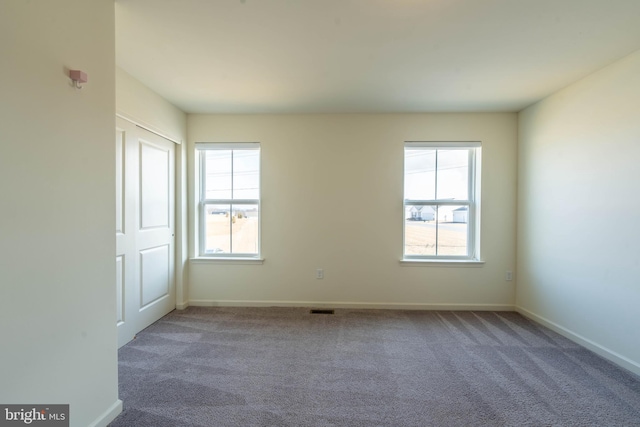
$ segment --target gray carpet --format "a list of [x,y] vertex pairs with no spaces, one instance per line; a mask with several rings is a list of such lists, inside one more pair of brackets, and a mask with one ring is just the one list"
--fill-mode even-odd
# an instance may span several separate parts
[[618,367],[553,332],[511,312],[450,312],[338,309],[334,315],[312,314],[305,308],[193,308],[173,312],[140,333],[136,339],[119,350],[120,397],[124,402],[124,411],[110,426],[172,426],[606,426],[640,426],[640,378]]

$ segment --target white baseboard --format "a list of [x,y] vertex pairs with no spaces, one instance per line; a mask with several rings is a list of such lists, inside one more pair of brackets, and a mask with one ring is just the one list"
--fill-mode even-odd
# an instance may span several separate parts
[[181,303],[177,303],[176,305],[176,309],[179,310],[183,310],[189,307],[189,302],[185,302]]
[[360,309],[387,309],[410,310],[431,310],[454,311],[514,311],[515,306],[507,304],[456,304],[438,303],[434,304],[418,303],[391,303],[357,302],[317,301],[275,301],[271,300],[263,301],[241,300],[190,300],[187,305],[205,307],[304,307]]
[[541,324],[567,338],[588,349],[621,367],[628,370],[637,375],[640,375],[640,364],[601,345],[562,326],[558,324],[521,307],[516,306],[515,310],[524,316],[536,322]]
[[92,423],[91,423],[89,427],[107,427],[109,423],[110,423],[122,412],[123,408],[123,404],[122,400],[118,399],[115,403],[100,416]]

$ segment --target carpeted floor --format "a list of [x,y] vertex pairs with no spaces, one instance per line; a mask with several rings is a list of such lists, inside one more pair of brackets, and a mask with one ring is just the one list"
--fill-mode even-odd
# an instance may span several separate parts
[[114,427],[249,426],[640,426],[640,378],[618,367],[553,332],[511,312],[451,312],[337,309],[334,315],[312,314],[304,308],[193,308],[173,312],[145,330],[119,351],[120,398],[124,401],[124,412],[110,425]]

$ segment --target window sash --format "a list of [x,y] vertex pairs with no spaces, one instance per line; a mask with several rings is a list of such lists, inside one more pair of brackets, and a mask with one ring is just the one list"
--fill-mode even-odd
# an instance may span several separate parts
[[[259,257],[260,249],[260,206],[259,202],[251,203],[241,203],[239,204],[234,202],[228,203],[219,203],[215,201],[211,202],[205,202],[201,203],[199,214],[200,218],[200,223],[201,235],[199,248],[200,256],[211,257],[236,258],[255,258]],[[255,206],[257,210],[258,225],[257,238],[257,250],[254,252],[236,252],[234,248],[233,233],[233,219],[234,206],[238,205],[243,206]],[[207,229],[207,207],[213,205],[224,205],[229,207],[229,252],[212,253],[207,251],[206,244],[207,243],[205,234]]]
[[[403,250],[404,254],[404,259],[434,259],[443,260],[447,259],[458,260],[475,259],[475,229],[474,225],[475,209],[473,203],[463,202],[458,201],[457,203],[417,203],[405,204],[403,226],[405,229],[402,239],[406,238],[406,222],[408,219],[406,216],[406,206],[419,206],[436,208],[435,221],[435,245],[436,255],[407,254],[407,246],[405,241]],[[442,248],[439,241],[440,233],[440,225],[442,224],[438,210],[439,206],[456,206],[467,207],[467,212],[466,248],[466,254],[462,255],[443,255],[436,253]]]
[[[260,204],[261,182],[260,178],[261,172],[261,165],[258,166],[258,192],[259,198],[244,199],[214,198],[207,198],[206,177],[207,177],[206,158],[207,151],[215,150],[238,151],[258,151],[258,156],[260,156],[260,143],[196,143],[196,148],[199,158],[199,190],[198,223],[198,249],[200,257],[223,258],[260,258],[260,238],[261,234],[260,229],[261,208]],[[228,205],[230,208],[230,217],[232,216],[233,206],[248,206],[253,205],[257,207],[258,222],[257,241],[257,251],[245,253],[233,253],[233,232],[231,227],[229,232],[230,246],[230,252],[220,253],[206,253],[206,234],[207,226],[206,222],[207,218],[206,210],[209,205]],[[231,172],[231,190],[233,195],[234,186],[233,177],[233,160],[231,160],[232,165]]]
[[[479,157],[478,152],[481,146],[481,142],[406,142],[404,147],[405,161],[403,172],[403,176],[406,181],[406,151],[435,151],[464,150],[468,151],[467,199],[458,200],[454,199],[448,200],[437,200],[437,177],[436,180],[435,199],[403,199],[403,259],[448,260],[470,260],[479,259],[479,249],[477,243],[478,222],[477,211],[477,166],[476,162]],[[407,254],[406,229],[406,211],[409,206],[430,206],[436,209],[440,206],[466,206],[468,210],[466,239],[467,247],[467,255],[437,255],[439,217],[436,216],[436,255],[429,255]],[[436,178],[438,174],[437,162],[434,171]]]

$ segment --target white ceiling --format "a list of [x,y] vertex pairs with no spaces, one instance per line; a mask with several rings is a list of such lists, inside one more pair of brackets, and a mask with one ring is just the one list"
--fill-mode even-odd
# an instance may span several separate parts
[[116,0],[116,31],[117,65],[187,113],[333,113],[356,112],[515,112],[640,48],[640,0]]

